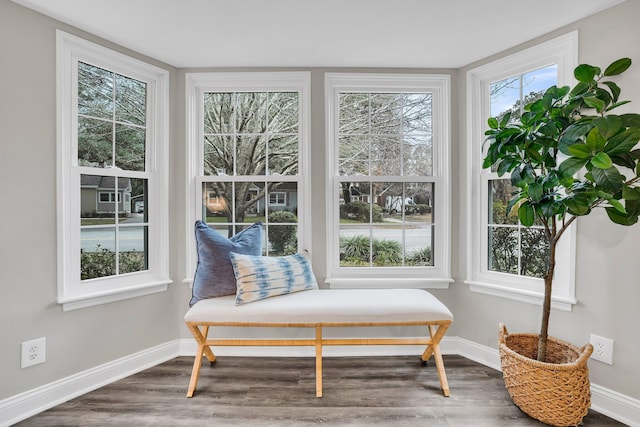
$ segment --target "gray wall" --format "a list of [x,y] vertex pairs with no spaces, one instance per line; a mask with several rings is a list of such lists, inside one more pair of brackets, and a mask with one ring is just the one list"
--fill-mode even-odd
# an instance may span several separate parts
[[[55,302],[56,295],[55,96],[55,28],[59,28],[143,59],[137,55],[4,0],[0,0],[0,201],[0,379],[0,399],[37,387],[144,349],[179,338],[191,337],[181,322],[191,290],[182,281],[187,274],[184,258],[186,249],[184,207],[187,200],[184,183],[186,159],[184,104],[184,73],[194,70],[176,70],[146,57],[148,61],[171,71],[171,221],[171,273],[175,283],[168,292],[64,313]],[[601,214],[578,220],[577,295],[580,302],[571,313],[553,311],[551,334],[580,345],[587,341],[591,332],[615,339],[614,366],[591,362],[592,382],[640,399],[640,388],[635,381],[640,351],[638,302],[640,294],[631,255],[640,242],[640,226],[631,229],[612,225]],[[537,331],[540,307],[470,292],[465,284],[466,213],[465,104],[465,70],[354,70],[313,68],[312,73],[312,194],[312,232],[314,269],[321,283],[326,276],[324,195],[325,189],[324,71],[421,72],[445,72],[452,75],[452,172],[454,194],[452,251],[454,283],[449,290],[433,292],[449,306],[456,317],[450,333],[488,346],[497,347],[497,322],[504,321],[512,331]],[[640,2],[630,1],[535,41],[541,41],[576,28],[580,31],[580,61],[602,66],[622,56],[631,56],[636,66],[622,79],[623,97],[635,101],[628,110],[640,111],[640,32],[633,18],[640,16]],[[20,370],[20,342],[43,336],[47,337],[47,363]]]
[[[177,290],[175,285],[167,292],[63,313],[56,301],[57,284],[56,231],[56,27],[95,41],[100,41],[6,0],[0,0],[0,379],[0,400],[102,364],[175,339],[179,333]],[[24,369],[20,368],[20,342],[46,336],[46,363]],[[172,84],[175,88],[175,70],[171,70]],[[100,43],[112,48],[110,43]]]

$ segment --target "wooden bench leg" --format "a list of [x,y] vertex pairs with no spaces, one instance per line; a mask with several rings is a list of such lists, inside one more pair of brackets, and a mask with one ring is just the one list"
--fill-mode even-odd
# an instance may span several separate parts
[[215,362],[216,357],[207,344],[206,346],[206,341],[208,334],[209,326],[203,326],[201,331],[198,325],[187,324],[198,345],[195,357],[190,380],[186,396],[189,398],[193,396],[197,386],[203,355],[206,356],[207,360],[211,363]]
[[323,388],[322,381],[323,377],[322,370],[322,326],[316,325],[316,341],[315,345],[316,353],[316,397],[322,397]]
[[431,324],[428,327],[431,339],[431,344],[429,344],[422,355],[421,359],[426,362],[431,356],[433,353],[435,361],[440,383],[444,396],[449,397],[450,393],[448,382],[439,344],[448,326],[442,324],[437,328]]

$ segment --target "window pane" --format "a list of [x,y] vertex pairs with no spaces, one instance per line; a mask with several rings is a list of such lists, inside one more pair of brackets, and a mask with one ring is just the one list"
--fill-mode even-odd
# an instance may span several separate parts
[[233,131],[233,94],[229,93],[204,93],[204,134],[231,134]]
[[118,236],[119,240],[118,251],[119,249],[119,274],[129,273],[146,270],[148,265],[148,226],[140,227],[120,227]]
[[369,175],[369,138],[366,136],[343,136],[339,138],[338,170],[341,175]]
[[113,85],[114,73],[85,63],[78,62],[78,114],[99,118],[113,119]]
[[339,96],[339,134],[365,134],[369,133],[369,95],[360,93],[341,93]]
[[265,175],[266,171],[267,137],[262,135],[252,135],[250,136],[241,136],[236,138],[236,151],[235,155],[236,163],[236,175],[244,175],[248,176]]
[[404,136],[402,157],[403,165],[403,171],[402,175],[407,176],[433,176],[433,145],[431,136]]
[[400,175],[401,155],[401,146],[399,137],[384,137],[373,136],[371,139],[371,176],[390,175]]
[[269,112],[269,120],[268,129],[270,133],[298,133],[298,93],[270,93]]
[[393,225],[374,225],[372,228],[372,262],[374,267],[391,267],[403,265],[403,249],[404,243],[403,228],[402,224],[395,224]]
[[243,134],[253,134],[266,132],[267,116],[267,93],[247,92],[249,93],[236,93],[236,119],[235,128],[236,132]]
[[433,266],[434,264],[432,249],[433,247],[433,224],[427,222],[423,223],[413,222],[407,222],[405,229],[405,265],[410,266]]
[[268,173],[271,175],[275,174],[286,175],[294,175],[298,173],[298,147],[299,143],[297,135],[273,137],[269,140],[268,151]]
[[297,211],[298,192],[297,191],[297,183],[293,182],[285,182],[283,183],[269,183],[268,203],[270,218],[273,213],[285,211],[290,213],[295,216]]
[[516,109],[518,113],[517,115],[519,118],[520,100],[520,77],[516,76],[495,82],[490,84],[490,117],[498,117],[502,115],[506,112]]
[[408,134],[421,134],[432,135],[432,96],[431,92],[426,94],[404,94],[403,119],[403,133]]
[[543,278],[545,274],[547,262],[549,254],[549,244],[542,229],[532,228],[527,229],[523,229],[521,239],[522,248],[521,252],[522,256],[521,263],[521,274],[533,277]]
[[394,135],[400,133],[402,121],[402,115],[403,95],[399,94],[379,93],[373,93],[370,95],[371,111],[371,133],[381,135]]
[[269,255],[275,256],[288,255],[292,255],[298,252],[298,226],[290,223],[288,224],[276,225],[281,222],[287,222],[286,218],[277,216],[273,218],[269,218],[268,230],[267,234],[269,241],[268,247]]
[[370,236],[370,228],[356,225],[357,224],[342,224],[342,220],[339,233],[340,249],[339,247],[340,266],[349,267],[371,266],[371,252],[370,247],[371,243]]
[[131,188],[130,207],[131,217],[129,222],[147,222],[149,214],[147,201],[148,195],[148,179],[131,179]]
[[226,136],[214,136],[205,136],[204,145],[204,171],[205,175],[229,175],[233,174],[234,145],[232,137]]
[[519,222],[517,210],[517,206],[512,208],[508,215],[507,215],[506,211],[509,200],[512,198],[511,194],[516,189],[511,183],[510,179],[498,179],[494,180],[489,180],[489,191],[491,203],[489,207],[489,224],[516,224]]
[[518,229],[514,227],[489,227],[489,269],[495,271],[507,273],[517,274],[518,270],[518,258],[519,254],[518,241]]
[[145,171],[145,129],[121,124],[116,124],[116,140],[115,144],[116,154],[116,166],[124,170],[137,171]]
[[203,183],[202,195],[203,217],[206,223],[219,222],[233,222],[231,210],[232,206],[232,184],[227,182],[217,182],[215,183]]
[[81,260],[81,280],[93,279],[95,278],[111,276],[116,274],[115,230],[112,226],[108,228],[85,228],[81,229],[80,262]]
[[109,167],[113,165],[113,126],[112,122],[90,118],[78,117],[78,164],[81,166],[88,166],[101,168],[105,167]]
[[124,122],[144,126],[146,122],[146,83],[120,75],[116,75],[115,79],[116,85],[115,95],[116,109],[115,117],[116,121]]
[[265,182],[236,182],[234,186],[235,190],[234,200],[235,202],[235,221],[252,223],[258,221],[265,221],[265,200],[268,201],[265,197]]
[[544,92],[549,87],[557,84],[557,65],[554,65],[524,74],[523,79],[523,92],[525,105],[540,97]]

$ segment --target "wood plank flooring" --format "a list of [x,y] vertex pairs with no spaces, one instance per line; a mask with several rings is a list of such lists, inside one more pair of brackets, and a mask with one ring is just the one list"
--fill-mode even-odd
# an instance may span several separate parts
[[[543,426],[524,414],[511,402],[499,372],[459,356],[444,355],[452,397],[445,398],[441,392],[434,362],[424,367],[418,356],[324,358],[324,398],[315,398],[314,358],[266,358],[220,357],[214,365],[204,362],[195,396],[189,400],[185,396],[193,361],[193,357],[180,357],[111,384],[60,405],[17,424],[22,427],[33,426],[239,426],[247,427],[330,426],[364,427],[377,426],[407,427],[412,426]],[[584,426],[606,427],[624,425],[591,410],[584,422]]]

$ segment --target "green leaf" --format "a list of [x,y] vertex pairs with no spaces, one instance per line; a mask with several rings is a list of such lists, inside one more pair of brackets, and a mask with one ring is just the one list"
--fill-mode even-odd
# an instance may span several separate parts
[[535,220],[535,212],[533,207],[529,203],[525,202],[526,203],[521,204],[518,210],[518,216],[520,221],[524,226],[529,227],[533,225]]
[[624,185],[622,189],[622,197],[626,200],[640,200],[640,188],[633,187],[627,186],[629,185]]
[[604,101],[596,97],[585,97],[583,99],[586,105],[597,110],[599,112],[600,112],[604,109],[606,105]]
[[558,142],[558,148],[563,154],[570,155],[568,147],[574,144],[581,138],[585,135],[592,129],[594,125],[590,122],[584,121],[580,121],[582,122],[577,122],[567,127],[560,138]]
[[605,117],[601,117],[597,119],[593,122],[603,139],[608,139],[615,135],[621,129],[622,125],[622,119],[619,117],[614,115],[610,115]]
[[497,129],[499,125],[498,120],[494,117],[490,117],[488,120],[488,126],[492,129]]
[[614,103],[618,101],[621,91],[620,87],[614,82],[607,81],[601,83],[605,85],[610,89]]
[[626,213],[625,207],[624,206],[620,201],[613,199],[609,199],[607,202],[616,210],[621,213]]
[[623,114],[619,116],[622,120],[623,126],[628,127],[640,127],[640,114],[632,113],[628,113],[630,114]]
[[605,152],[611,156],[612,155],[620,154],[629,152],[637,143],[640,139],[640,129],[628,129],[624,131],[617,134],[611,138],[609,140],[604,148]]
[[629,226],[637,223],[638,219],[638,215],[631,215],[619,212],[615,208],[611,207],[606,207],[605,209],[611,221],[617,224],[622,225]]
[[596,74],[596,68],[587,64],[580,64],[575,68],[574,73],[575,78],[580,82],[589,83],[593,80]]
[[579,216],[587,214],[590,210],[590,205],[587,199],[583,196],[572,196],[567,198],[563,201],[565,205],[568,209],[571,214]]
[[611,159],[607,154],[603,152],[598,152],[591,160],[592,165],[600,169],[608,169],[612,167],[613,163]]
[[537,183],[532,183],[528,185],[528,194],[530,199],[537,203],[538,202],[542,199],[543,193],[543,188],[541,184]]
[[569,95],[572,97],[574,97],[582,95],[588,91],[590,87],[589,83],[583,82],[579,82],[571,91]]
[[569,154],[575,157],[582,158],[580,159],[589,158],[592,156],[592,152],[593,150],[591,149],[585,144],[578,143],[578,144],[571,145],[568,149]]
[[511,117],[512,111],[510,110],[508,110],[504,115],[501,120],[499,126],[501,128],[503,128],[508,124]]
[[589,160],[588,158],[584,158],[570,157],[561,163],[559,167],[559,171],[562,178],[571,177],[577,173],[581,169],[586,165]]
[[621,175],[615,167],[612,167],[607,169],[602,169],[594,168],[591,172],[594,181],[598,186],[608,190],[614,191],[618,191],[622,189],[622,186],[625,179],[623,175]]
[[622,58],[615,61],[604,70],[604,76],[611,76],[620,74],[627,70],[630,66],[632,62],[630,58]]

